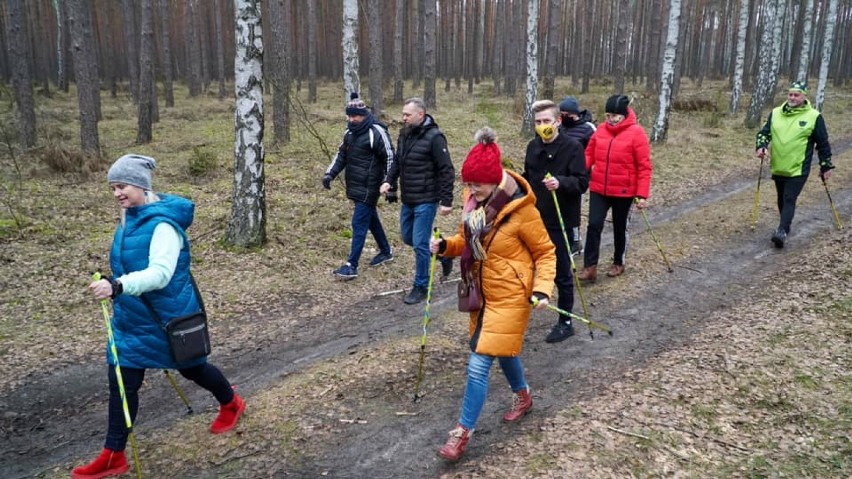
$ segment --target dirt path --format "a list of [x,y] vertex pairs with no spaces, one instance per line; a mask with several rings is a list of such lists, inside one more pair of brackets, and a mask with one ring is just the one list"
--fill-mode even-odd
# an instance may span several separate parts
[[[532,322],[523,358],[530,384],[534,385],[535,414],[517,427],[530,432],[554,410],[577,398],[593,398],[598,387],[617,379],[626,366],[639,364],[661,351],[688,342],[693,331],[704,326],[706,316],[753,293],[755,273],[775,270],[799,250],[807,248],[808,240],[834,227],[823,203],[798,210],[793,241],[782,253],[771,249],[764,231],[734,235],[705,254],[694,255],[671,275],[661,267],[656,271],[631,271],[625,278],[623,295],[604,295],[613,284],[588,287],[594,318],[605,318],[617,333],[612,339],[599,335],[593,343],[580,327],[578,336],[560,345],[547,345],[541,341],[551,325],[549,318]],[[85,456],[100,447],[105,419],[103,409],[106,399],[104,364],[68,365],[60,370],[35,372],[27,385],[0,399],[0,441],[0,465],[6,478],[31,477],[54,466]],[[315,444],[304,462],[286,469],[291,476],[302,477],[430,477],[453,468],[438,460],[434,454],[459,411],[464,382],[456,381],[452,384],[430,385],[425,399],[413,406],[409,396],[378,395],[377,401],[386,401],[380,412],[369,421],[336,433],[332,444]],[[411,336],[421,316],[422,308],[403,305],[397,296],[370,299],[352,307],[344,318],[338,315],[289,322],[276,335],[264,339],[255,348],[212,358],[248,396],[317,362],[358,351],[383,340]],[[497,370],[492,376],[494,389],[485,407],[470,454],[480,456],[499,446],[510,430],[498,421],[506,400],[502,378]],[[144,416],[138,425],[139,432],[163,427],[181,419],[181,411],[168,384],[151,373],[141,398],[144,410],[161,412]],[[706,216],[725,217],[718,205],[749,184],[742,182],[710,191],[687,203],[661,211],[650,218],[657,227],[697,211]],[[452,284],[439,287],[433,309],[437,318],[455,308]],[[846,212],[852,208],[852,189],[833,191],[837,207]],[[270,319],[288,317],[288,304],[299,298],[282,298],[281,304],[265,313]],[[186,390],[197,409],[210,403],[206,393],[190,386]],[[436,333],[448,327],[438,319],[433,326]],[[456,378],[463,374],[457,361],[452,367]],[[396,411],[410,411],[417,416],[396,416]],[[221,476],[214,469],[208,477]]]

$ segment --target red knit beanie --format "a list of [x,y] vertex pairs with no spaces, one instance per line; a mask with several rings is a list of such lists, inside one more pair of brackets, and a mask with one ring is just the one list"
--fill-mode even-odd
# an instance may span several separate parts
[[503,169],[501,163],[501,153],[499,148],[496,143],[496,134],[491,128],[483,127],[475,136],[477,143],[468,154],[463,164],[461,173],[463,182],[468,183],[495,184],[500,184],[503,177]]

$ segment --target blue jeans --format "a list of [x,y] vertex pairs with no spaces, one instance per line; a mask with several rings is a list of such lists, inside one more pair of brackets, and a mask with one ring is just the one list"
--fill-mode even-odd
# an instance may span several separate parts
[[[467,372],[468,376],[459,423],[467,429],[473,429],[479,417],[487,395],[489,382],[489,373],[495,357],[478,354],[474,352],[470,357]],[[498,360],[514,394],[528,387],[524,377],[522,362],[518,357],[499,357]]]
[[350,255],[348,261],[353,267],[357,268],[364,246],[368,229],[373,235],[381,253],[390,254],[391,250],[387,237],[381,223],[376,207],[363,202],[355,201],[354,212],[352,218],[352,235]]
[[400,212],[400,224],[402,241],[406,244],[413,247],[415,254],[415,271],[414,286],[424,288],[428,286],[431,253],[429,249],[433,223],[438,209],[438,202],[433,203],[409,204],[403,203]]

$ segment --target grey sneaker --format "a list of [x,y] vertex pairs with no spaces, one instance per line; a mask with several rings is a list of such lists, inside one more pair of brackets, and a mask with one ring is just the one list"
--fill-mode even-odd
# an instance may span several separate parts
[[787,238],[787,232],[783,229],[779,227],[772,235],[771,240],[776,248],[783,248],[785,242]]

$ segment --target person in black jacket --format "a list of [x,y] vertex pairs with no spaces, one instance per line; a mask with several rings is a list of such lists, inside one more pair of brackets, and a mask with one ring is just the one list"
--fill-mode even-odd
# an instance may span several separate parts
[[596,129],[590,112],[586,109],[580,110],[578,102],[576,98],[572,96],[565,96],[559,105],[561,117],[561,122],[559,128],[560,132],[571,138],[579,141],[584,149],[588,144],[589,140]]
[[332,181],[344,168],[347,197],[354,202],[354,212],[352,218],[352,235],[350,252],[347,262],[332,272],[337,276],[348,280],[357,277],[357,270],[368,230],[372,233],[379,248],[379,252],[370,262],[370,266],[377,266],[393,260],[391,248],[377,211],[377,203],[380,196],[379,188],[385,177],[394,157],[393,147],[385,126],[376,120],[356,92],[351,94],[351,100],[346,107],[347,127],[343,140],[335,157],[324,174],[322,181],[323,187],[330,190]]
[[[558,307],[568,312],[572,312],[574,300],[574,288],[569,247],[565,243],[553,195],[554,190],[566,228],[570,229],[579,226],[581,195],[588,189],[589,177],[585,165],[584,149],[580,142],[570,138],[559,130],[560,116],[556,104],[550,100],[536,101],[532,106],[537,137],[528,143],[524,163],[524,177],[530,184],[536,197],[536,204],[551,240],[555,247],[557,257],[556,284],[558,291]],[[560,314],[556,324],[546,338],[546,342],[553,343],[563,341],[574,334],[571,318]]]
[[[413,247],[415,252],[415,275],[413,287],[403,300],[407,304],[415,304],[425,300],[429,281],[430,257],[430,242],[433,224],[436,213],[443,216],[452,213],[454,169],[447,146],[446,138],[431,115],[427,114],[425,104],[421,98],[411,98],[405,101],[402,112],[403,122],[397,145],[395,158],[388,169],[388,174],[380,189],[381,194],[386,194],[388,201],[394,201],[398,181],[401,188],[400,228],[403,242]],[[446,263],[443,269],[447,275]]]

